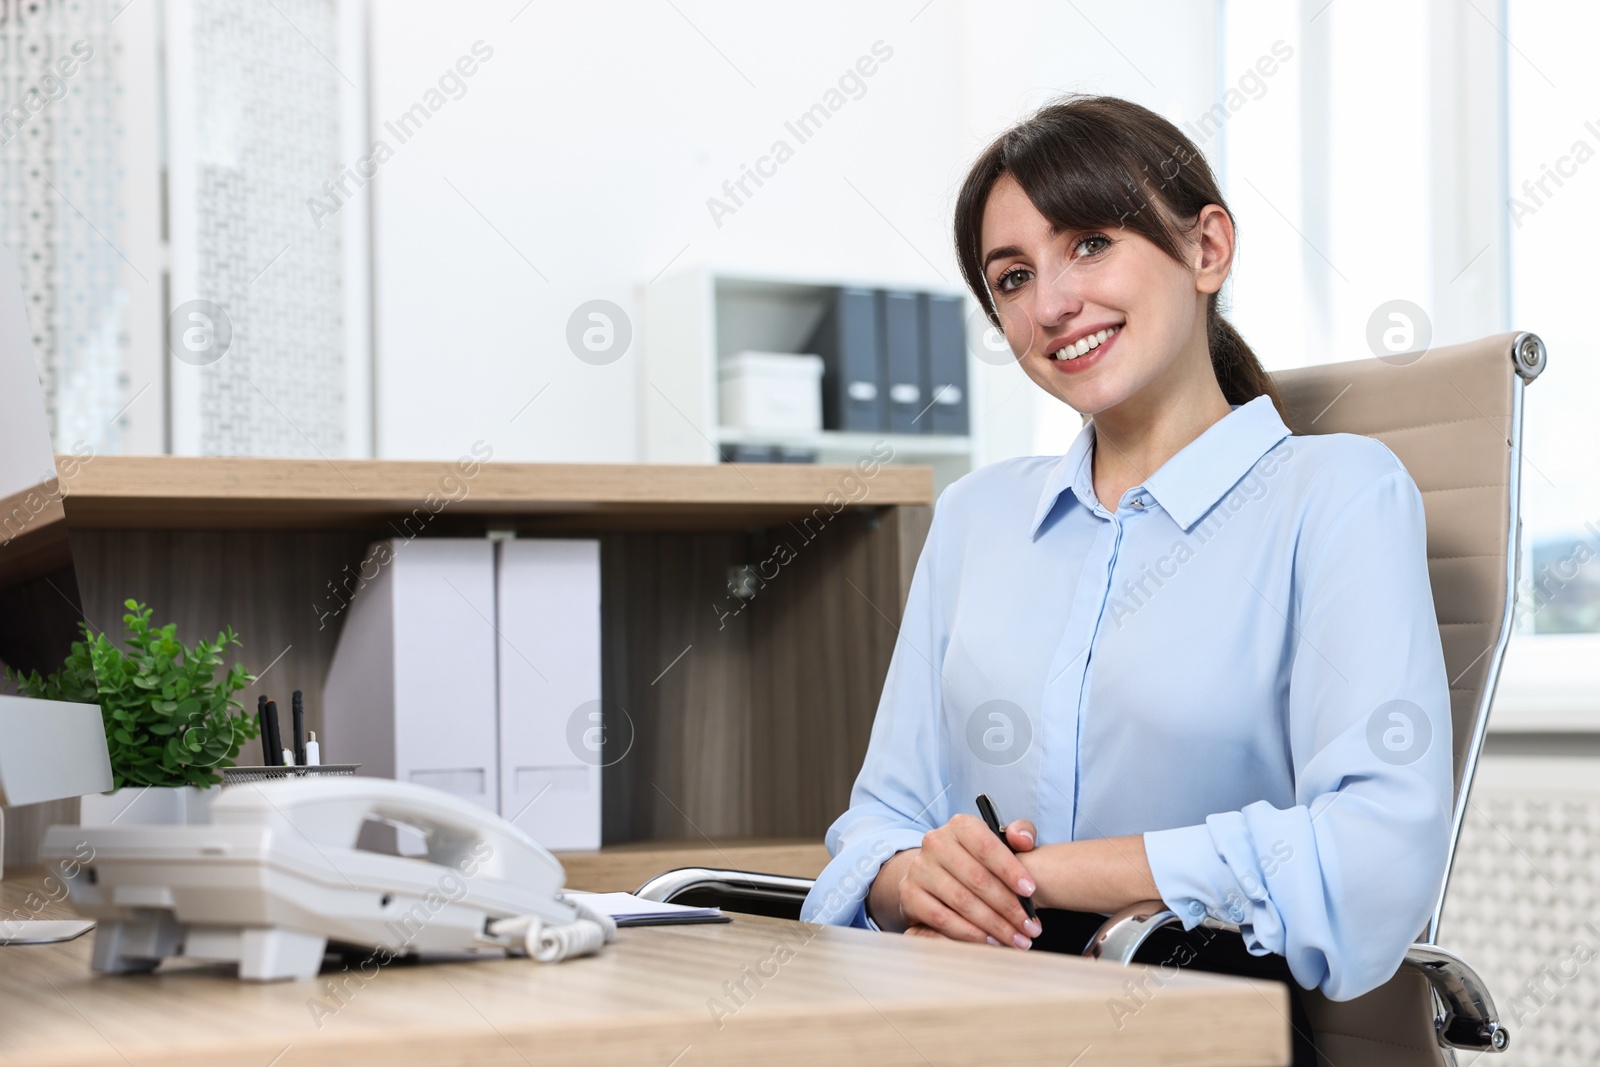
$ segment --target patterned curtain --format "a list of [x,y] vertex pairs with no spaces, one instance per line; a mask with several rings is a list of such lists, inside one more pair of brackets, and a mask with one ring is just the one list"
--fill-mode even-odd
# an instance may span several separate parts
[[118,65],[111,20],[118,8],[111,0],[0,0],[0,173],[0,240],[20,266],[33,344],[57,450],[65,452],[81,441],[99,451],[119,451],[117,422],[127,341],[122,312],[131,295],[119,288],[117,147],[121,133],[114,108]]
[[346,454],[344,349],[340,226],[335,218],[319,227],[306,202],[339,174],[339,104],[344,76],[336,66],[338,18],[335,0],[198,0],[193,5],[193,55],[198,100],[169,102],[169,122],[193,122],[195,141],[198,293],[172,293],[172,307],[198,297],[225,308],[232,327],[231,348],[224,357],[202,368],[200,451],[212,455],[337,456]]

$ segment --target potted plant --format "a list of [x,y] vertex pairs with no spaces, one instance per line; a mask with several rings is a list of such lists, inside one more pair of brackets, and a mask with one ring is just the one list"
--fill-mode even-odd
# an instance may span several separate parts
[[177,639],[175,623],[152,629],[150,609],[130,598],[123,617],[126,651],[82,622],[83,640],[74,642],[63,667],[46,677],[7,670],[6,679],[27,697],[98,704],[102,710],[115,787],[112,792],[83,798],[83,825],[206,822],[210,798],[222,779],[215,769],[232,765],[242,745],[260,731],[256,722],[233,697],[256,679],[239,663],[217,675],[227,646],[242,646],[231,627],[189,649]]

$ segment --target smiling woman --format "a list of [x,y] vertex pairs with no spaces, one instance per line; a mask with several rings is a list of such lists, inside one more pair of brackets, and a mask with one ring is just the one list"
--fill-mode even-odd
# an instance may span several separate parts
[[[956,204],[955,239],[964,278],[1032,381],[1090,420],[1064,455],[1008,459],[971,472],[941,494],[911,588],[863,766],[846,810],[826,834],[833,860],[814,885],[801,918],[1016,947],[1080,952],[1104,915],[1158,897],[1185,922],[1185,966],[1257,976],[1347,1001],[1388,982],[1431,911],[1447,858],[1452,787],[1450,694],[1429,577],[1422,494],[1394,454],[1375,438],[1352,434],[1291,435],[1274,382],[1218,307],[1234,253],[1234,223],[1201,152],[1168,120],[1125,100],[1088,96],[1050,105],[1002,136],[974,163]],[[972,813],[979,793],[1020,817],[999,837]],[[1295,1065],[1315,1063],[1304,1004],[1294,995]],[[888,855],[867,888],[851,892],[865,857]],[[1240,936],[1221,938],[1195,928],[1207,917],[1238,925]]]
[[[955,247],[964,278],[1033,379],[1081,413],[1096,414],[1096,390],[1088,377],[1069,386],[1058,374],[1082,374],[1127,342],[1109,345],[1101,356],[1084,361],[1086,351],[1099,351],[1101,331],[1121,332],[1126,313],[1107,307],[1093,321],[1074,315],[1072,333],[1043,335],[1027,300],[1051,290],[1031,283],[1038,271],[1075,272],[1088,288],[1084,297],[1128,298],[1178,313],[1141,324],[1145,350],[1170,345],[1180,331],[1189,331],[1188,306],[1175,307],[1169,290],[1189,286],[1206,293],[1204,341],[1221,395],[1230,405],[1267,394],[1282,415],[1283,407],[1272,380],[1247,344],[1221,313],[1219,292],[1231,264],[1235,224],[1204,156],[1171,123],[1143,107],[1116,98],[1093,97],[1047,107],[991,145],[973,165],[959,196],[955,216]],[[1073,242],[1055,241],[1066,254],[1035,264],[1023,250],[1030,239],[1068,236]],[[1107,261],[1137,259],[1137,272],[1102,268]],[[1007,227],[1003,240],[985,241],[985,225]],[[1106,292],[1106,284],[1118,284],[1128,292]],[[1035,235],[1016,226],[1032,222]]]

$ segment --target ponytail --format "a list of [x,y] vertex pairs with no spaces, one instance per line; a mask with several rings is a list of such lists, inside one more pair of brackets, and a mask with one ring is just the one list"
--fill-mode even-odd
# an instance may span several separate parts
[[1275,382],[1237,330],[1219,311],[1217,294],[1212,294],[1208,304],[1207,337],[1212,366],[1223,395],[1229,404],[1243,404],[1262,395],[1269,396],[1280,417],[1287,423],[1288,417],[1283,400]]

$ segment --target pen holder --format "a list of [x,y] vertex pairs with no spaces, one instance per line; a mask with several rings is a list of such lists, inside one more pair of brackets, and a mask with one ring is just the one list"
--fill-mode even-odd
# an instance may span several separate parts
[[321,764],[306,766],[236,766],[220,769],[224,786],[283,779],[317,776],[354,776],[360,764]]

